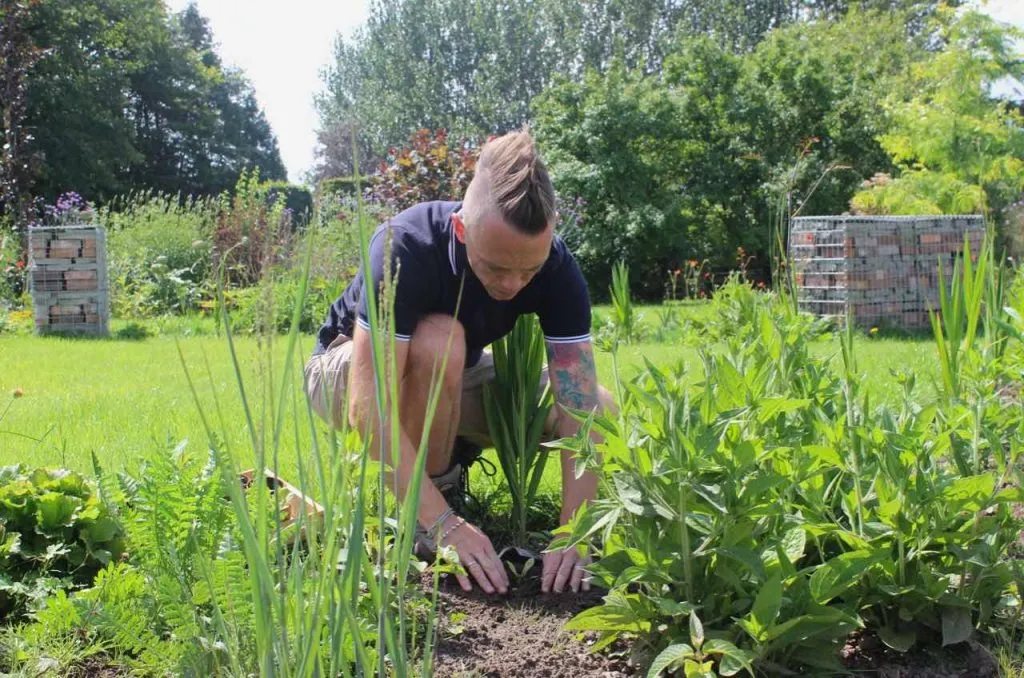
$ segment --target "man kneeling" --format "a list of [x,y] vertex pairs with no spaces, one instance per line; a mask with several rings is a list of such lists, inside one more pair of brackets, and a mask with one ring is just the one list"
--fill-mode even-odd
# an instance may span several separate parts
[[[466,570],[486,592],[507,592],[508,578],[488,536],[456,514],[467,467],[452,455],[457,442],[490,446],[483,404],[483,386],[494,378],[493,362],[485,347],[512,331],[518,316],[536,312],[545,335],[549,377],[556,403],[546,424],[546,433],[555,438],[576,435],[580,425],[563,407],[586,411],[612,407],[611,395],[597,383],[590,333],[591,313],[588,288],[571,253],[555,232],[554,192],[546,169],[529,134],[523,130],[494,139],[483,147],[474,177],[461,202],[436,201],[417,204],[376,229],[370,242],[371,283],[367,286],[361,269],[329,311],[306,369],[306,389],[315,411],[337,429],[346,421],[363,434],[379,431],[366,296],[371,291],[377,300],[384,275],[385,234],[390,229],[392,272],[397,271],[394,312],[401,437],[395,482],[403,495],[410,484],[424,423],[429,390],[446,351],[447,363],[428,440],[427,481],[422,483],[418,520],[423,531],[455,549]],[[544,554],[542,591],[589,588],[583,569],[588,560],[574,548]],[[596,495],[597,479],[590,471],[576,479],[571,452],[562,451],[562,524]],[[470,578],[459,575],[460,586],[470,591]],[[379,459],[380,441],[374,440],[371,449]]]

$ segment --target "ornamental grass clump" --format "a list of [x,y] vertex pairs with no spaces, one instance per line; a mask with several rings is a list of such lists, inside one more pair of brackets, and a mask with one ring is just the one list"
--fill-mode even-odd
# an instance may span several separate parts
[[509,487],[512,506],[511,521],[517,546],[525,547],[528,538],[527,521],[529,509],[536,497],[549,452],[547,448],[541,445],[544,424],[553,407],[553,395],[548,384],[541,382],[544,366],[544,338],[535,315],[521,316],[511,333],[492,345],[496,380],[485,387],[484,398],[485,412],[492,440]]

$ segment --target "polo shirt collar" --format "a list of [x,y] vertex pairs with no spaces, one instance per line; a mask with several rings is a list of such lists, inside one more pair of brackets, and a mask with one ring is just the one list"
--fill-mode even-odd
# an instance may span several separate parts
[[[466,264],[465,245],[459,242],[454,229],[454,222],[450,214],[448,221],[449,231],[448,257],[451,270],[453,275],[457,277],[465,270]],[[453,214],[461,210],[461,205],[452,213]]]

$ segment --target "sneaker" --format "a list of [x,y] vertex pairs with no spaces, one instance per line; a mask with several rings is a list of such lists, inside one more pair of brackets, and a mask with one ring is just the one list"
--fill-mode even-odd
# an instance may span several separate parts
[[[430,476],[430,479],[442,494],[450,507],[457,513],[461,513],[465,505],[464,500],[465,476],[468,475],[461,464],[453,460],[448,470],[437,476]],[[414,553],[423,560],[432,560],[436,557],[437,545],[433,536],[417,522],[414,543]]]

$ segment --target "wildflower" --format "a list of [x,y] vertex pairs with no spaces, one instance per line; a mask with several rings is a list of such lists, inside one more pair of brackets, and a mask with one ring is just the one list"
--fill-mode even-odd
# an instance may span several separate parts
[[17,260],[15,266],[18,269],[23,269],[25,265],[24,261],[20,260]]
[[681,270],[677,268],[673,271],[673,275],[677,277],[680,275],[681,275]]
[[21,398],[24,394],[24,390],[21,388],[16,388],[11,392],[12,398],[18,399],[16,398]]
[[688,261],[688,265],[692,268],[696,268],[698,264],[697,260],[696,259],[692,259]]
[[869,334],[873,336],[878,334],[879,330],[880,329],[876,326],[872,326],[869,331]]
[[706,279],[710,279],[711,277],[711,272],[709,271],[704,273],[704,278]]
[[764,289],[766,286],[764,281],[759,281],[757,285],[758,289]]

